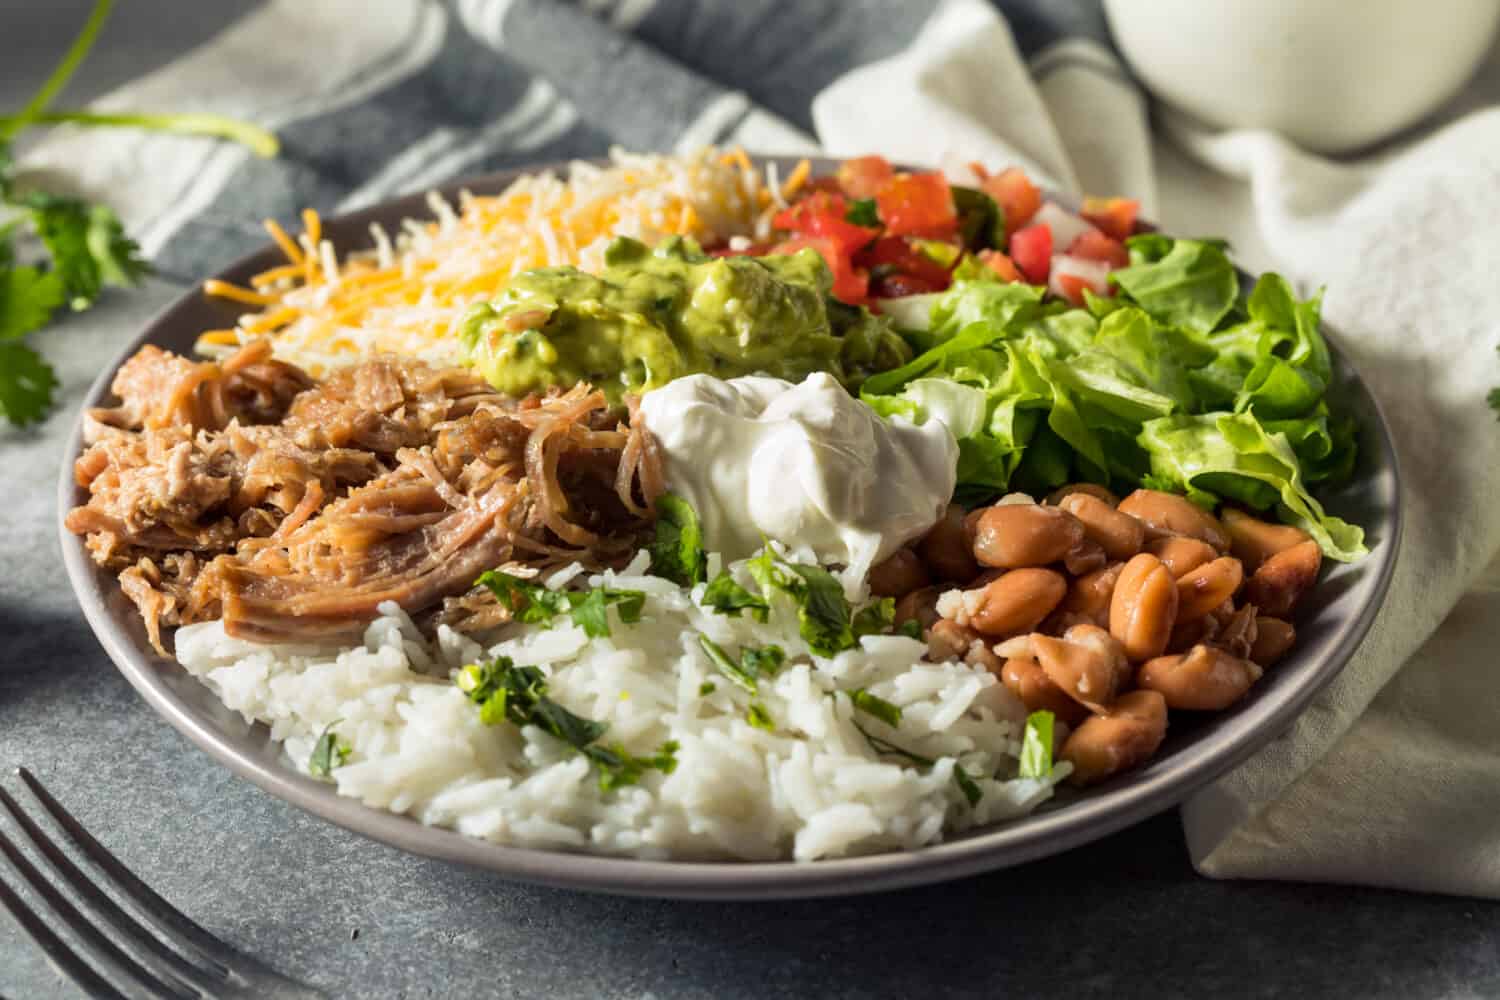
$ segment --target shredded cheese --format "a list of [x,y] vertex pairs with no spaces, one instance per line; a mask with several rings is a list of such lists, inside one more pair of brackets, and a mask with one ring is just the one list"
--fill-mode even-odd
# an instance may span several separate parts
[[249,289],[220,282],[205,283],[205,292],[262,309],[241,317],[234,331],[211,331],[198,339],[199,352],[216,356],[253,337],[272,334],[274,353],[320,377],[334,368],[377,353],[397,353],[441,364],[457,363],[460,354],[456,331],[469,306],[499,294],[514,273],[537,267],[571,264],[593,271],[603,267],[603,250],[613,236],[628,235],[652,244],[677,233],[709,245],[770,236],[773,209],[806,182],[811,165],[800,163],[782,188],[771,173],[763,177],[741,148],[722,153],[710,147],[691,154],[668,156],[633,154],[614,149],[607,165],[574,163],[565,179],[551,172],[521,177],[498,196],[477,196],[462,191],[455,205],[431,193],[432,221],[404,220],[397,235],[373,226],[371,249],[338,253],[324,236],[321,217],[310,209],[301,213],[304,230],[294,239],[272,219],[264,225],[289,262],[254,276]]

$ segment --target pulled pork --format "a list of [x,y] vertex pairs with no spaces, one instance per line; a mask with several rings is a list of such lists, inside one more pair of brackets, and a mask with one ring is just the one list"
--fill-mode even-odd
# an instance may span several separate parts
[[377,357],[316,383],[298,368],[270,358],[268,344],[257,341],[221,364],[193,361],[147,346],[123,366],[111,386],[121,404],[90,412],[75,476],[89,501],[69,512],[65,525],[82,536],[96,563],[119,575],[123,592],[138,606],[153,645],[164,654],[161,628],[221,617],[228,634],[263,641],[319,641],[356,637],[386,600],[468,630],[501,624],[506,612],[472,583],[482,571],[501,565],[542,567],[577,560],[593,566],[619,563],[636,548],[664,482],[657,446],[632,410],[629,424],[618,423],[601,393],[581,384],[565,393],[515,402],[497,394],[470,371]]

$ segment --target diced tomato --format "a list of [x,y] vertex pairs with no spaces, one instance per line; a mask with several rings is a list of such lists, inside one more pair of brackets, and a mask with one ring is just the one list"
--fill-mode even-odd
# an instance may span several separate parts
[[833,278],[832,294],[839,300],[849,304],[863,304],[868,296],[869,272],[862,268],[855,267],[848,252],[834,240],[827,237],[797,235],[777,245],[770,250],[771,254],[794,254],[805,248],[811,248],[820,254],[831,271]]
[[883,274],[903,274],[919,279],[934,289],[945,289],[951,282],[949,269],[921,252],[903,238],[896,236],[884,236],[872,243],[856,257],[855,264]]
[[1001,278],[1004,282],[1016,282],[1021,281],[1021,275],[1012,259],[1000,251],[987,249],[979,252],[978,260]]
[[897,174],[886,181],[875,195],[879,215],[889,234],[936,238],[948,237],[957,230],[959,222],[949,185],[941,172]]
[[918,276],[902,273],[894,273],[872,279],[871,292],[872,296],[879,299],[894,298],[939,291],[947,287],[948,282],[938,285]]
[[1004,214],[1005,229],[1007,236],[1026,226],[1041,206],[1042,198],[1040,189],[1030,181],[1020,168],[1011,167],[996,175],[984,177],[981,188],[998,203]]
[[1106,295],[1109,289],[1108,282],[1109,265],[1104,262],[1065,254],[1056,257],[1051,261],[1050,290],[1075,305],[1085,305],[1084,290],[1088,290],[1097,295]]
[[1037,224],[1020,229],[1011,236],[1009,242],[1010,257],[1028,281],[1034,284],[1043,284],[1047,282],[1052,252],[1052,234],[1050,228],[1044,224]]
[[847,221],[846,217],[849,207],[848,200],[843,195],[816,190],[812,195],[777,213],[773,220],[775,228],[798,234],[831,239],[841,247],[847,255],[870,243],[877,235],[878,229],[860,226]]
[[1116,240],[1123,241],[1134,233],[1139,209],[1139,201],[1117,197],[1109,198],[1085,197],[1081,213],[1085,219]]
[[1075,306],[1084,306],[1084,298],[1083,293],[1088,284],[1082,277],[1070,274],[1064,274],[1057,277],[1056,283],[1062,296]]
[[1129,255],[1123,244],[1116,239],[1099,231],[1090,231],[1080,234],[1065,251],[1074,257],[1107,263],[1111,270],[1128,266],[1129,262]]
[[836,174],[837,182],[845,194],[854,199],[862,199],[873,198],[886,181],[891,178],[894,172],[889,162],[881,156],[871,155],[847,160],[841,164]]

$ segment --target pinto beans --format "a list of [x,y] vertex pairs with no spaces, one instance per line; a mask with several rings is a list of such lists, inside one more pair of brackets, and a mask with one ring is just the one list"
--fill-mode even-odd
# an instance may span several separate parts
[[871,593],[880,597],[900,597],[929,585],[931,579],[926,567],[914,551],[903,547],[870,569],[868,579]]
[[1048,569],[1024,568],[1011,571],[986,585],[979,593],[977,604],[969,614],[971,627],[986,636],[1004,638],[1032,630],[1056,608],[1066,594],[1068,584],[1061,574]]
[[994,653],[982,636],[973,629],[947,619],[939,619],[925,633],[930,658],[936,661],[958,659],[975,666],[979,666],[998,674],[1002,668],[1004,661]]
[[1295,643],[1296,631],[1293,625],[1281,619],[1267,616],[1261,616],[1256,618],[1256,633],[1249,652],[1249,658],[1263,667],[1268,667],[1280,660]]
[[908,593],[897,601],[894,608],[893,624],[898,627],[909,621],[916,621],[924,630],[933,626],[940,619],[935,606],[943,589],[936,586],[928,586]]
[[1187,573],[1217,558],[1220,554],[1212,546],[1198,539],[1184,536],[1167,536],[1147,542],[1144,550],[1158,557],[1174,576],[1179,579]]
[[1245,588],[1244,600],[1255,605],[1268,616],[1285,619],[1289,617],[1302,596],[1316,581],[1321,565],[1321,552],[1317,543],[1311,539],[1280,552],[1266,560],[1251,576]]
[[1031,637],[1031,650],[1049,680],[1070,697],[1093,712],[1104,712],[1114,700],[1117,692],[1130,677],[1130,667],[1121,644],[1105,630],[1095,625],[1083,624],[1072,627],[1060,638],[1037,634]]
[[938,579],[965,584],[980,571],[973,557],[972,545],[964,525],[965,512],[959,505],[950,504],[943,515],[918,544],[917,551],[928,568]]
[[1113,590],[1110,607],[1109,631],[1123,646],[1131,662],[1140,662],[1162,654],[1169,639],[1177,611],[1178,592],[1175,580],[1160,560],[1148,553],[1140,553],[1126,563]]
[[1053,713],[1060,721],[1075,725],[1089,714],[1087,709],[1068,695],[1050,679],[1039,663],[1034,659],[1027,657],[1012,657],[1005,660],[1000,673],[1001,682],[1025,705],[1028,712],[1045,710]]
[[[1238,658],[1248,658],[1258,635],[1257,610],[1254,605],[1246,604],[1221,621],[1212,640],[1212,645]],[[1225,608],[1232,607],[1231,603],[1226,601],[1219,613]]]
[[1082,524],[1086,537],[1101,547],[1110,561],[1124,561],[1142,550],[1145,539],[1145,528],[1141,521],[1119,511],[1090,493],[1074,492],[1064,497],[1058,504],[1058,508],[1071,514]]
[[1212,711],[1223,710],[1245,695],[1253,683],[1264,673],[1259,665],[1210,645],[1198,644],[1185,654],[1160,656],[1145,663],[1137,673],[1137,683],[1141,689],[1159,692],[1169,709]]
[[1060,487],[1047,496],[1045,502],[1050,505],[1061,506],[1063,501],[1070,496],[1082,494],[1094,497],[1112,508],[1118,505],[1120,499],[1104,486],[1092,483],[1076,483]]
[[1240,561],[1226,555],[1187,572],[1177,579],[1178,598],[1176,619],[1178,623],[1204,617],[1231,598],[1239,588],[1243,579],[1243,572]]
[[1118,510],[1138,519],[1145,525],[1147,536],[1153,538],[1169,535],[1181,535],[1198,539],[1205,542],[1221,553],[1229,549],[1229,538],[1223,526],[1213,516],[1182,496],[1153,490],[1138,489],[1120,502]]
[[1069,585],[1069,590],[1061,606],[1062,610],[1090,620],[1103,627],[1107,627],[1112,594],[1125,563],[1115,563],[1074,579]]
[[977,520],[973,546],[973,557],[984,566],[1010,569],[1043,566],[1060,561],[1084,541],[1084,526],[1071,515],[1057,508],[1033,504],[1002,504],[985,509]]
[[1312,539],[1307,533],[1293,526],[1269,523],[1234,508],[1225,508],[1221,515],[1221,521],[1229,537],[1232,554],[1243,562],[1247,572],[1253,573],[1269,558]]
[[1076,786],[1090,785],[1144,762],[1157,750],[1165,736],[1167,725],[1167,706],[1161,694],[1150,690],[1135,690],[1120,696],[1107,712],[1091,716],[1073,732],[1063,746],[1060,756],[1071,763],[1074,769],[1068,780]]

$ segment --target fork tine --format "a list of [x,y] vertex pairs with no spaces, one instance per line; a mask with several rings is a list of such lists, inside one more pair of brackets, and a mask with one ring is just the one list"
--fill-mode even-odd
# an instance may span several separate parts
[[[158,962],[133,958],[102,933],[96,925],[80,912],[18,848],[9,836],[0,830],[0,850],[23,879],[94,953],[119,976],[132,977],[160,994],[190,999],[198,994],[196,990],[185,990],[159,977],[164,971]],[[30,823],[4,788],[0,788],[0,802],[22,826],[35,847],[56,864],[55,847]],[[95,902],[103,894],[89,883],[88,888],[74,884],[84,898]]]
[[70,979],[92,997],[102,1000],[127,1000],[84,962],[34,914],[4,880],[0,878],[0,902],[43,951],[49,963],[59,972]]
[[[131,872],[81,825],[25,767],[15,771],[31,793],[79,849],[93,861],[113,882],[118,889],[133,900],[167,938],[189,950],[196,949],[211,966],[210,971],[221,979],[229,978],[234,962],[243,958],[174,907]],[[52,857],[82,892],[81,881],[101,897],[100,905],[113,910],[112,916],[135,927],[149,939],[155,940],[137,921],[96,888],[84,873],[54,846],[57,857]],[[167,949],[162,949],[172,958],[181,961]],[[7,797],[0,788],[0,803]]]

